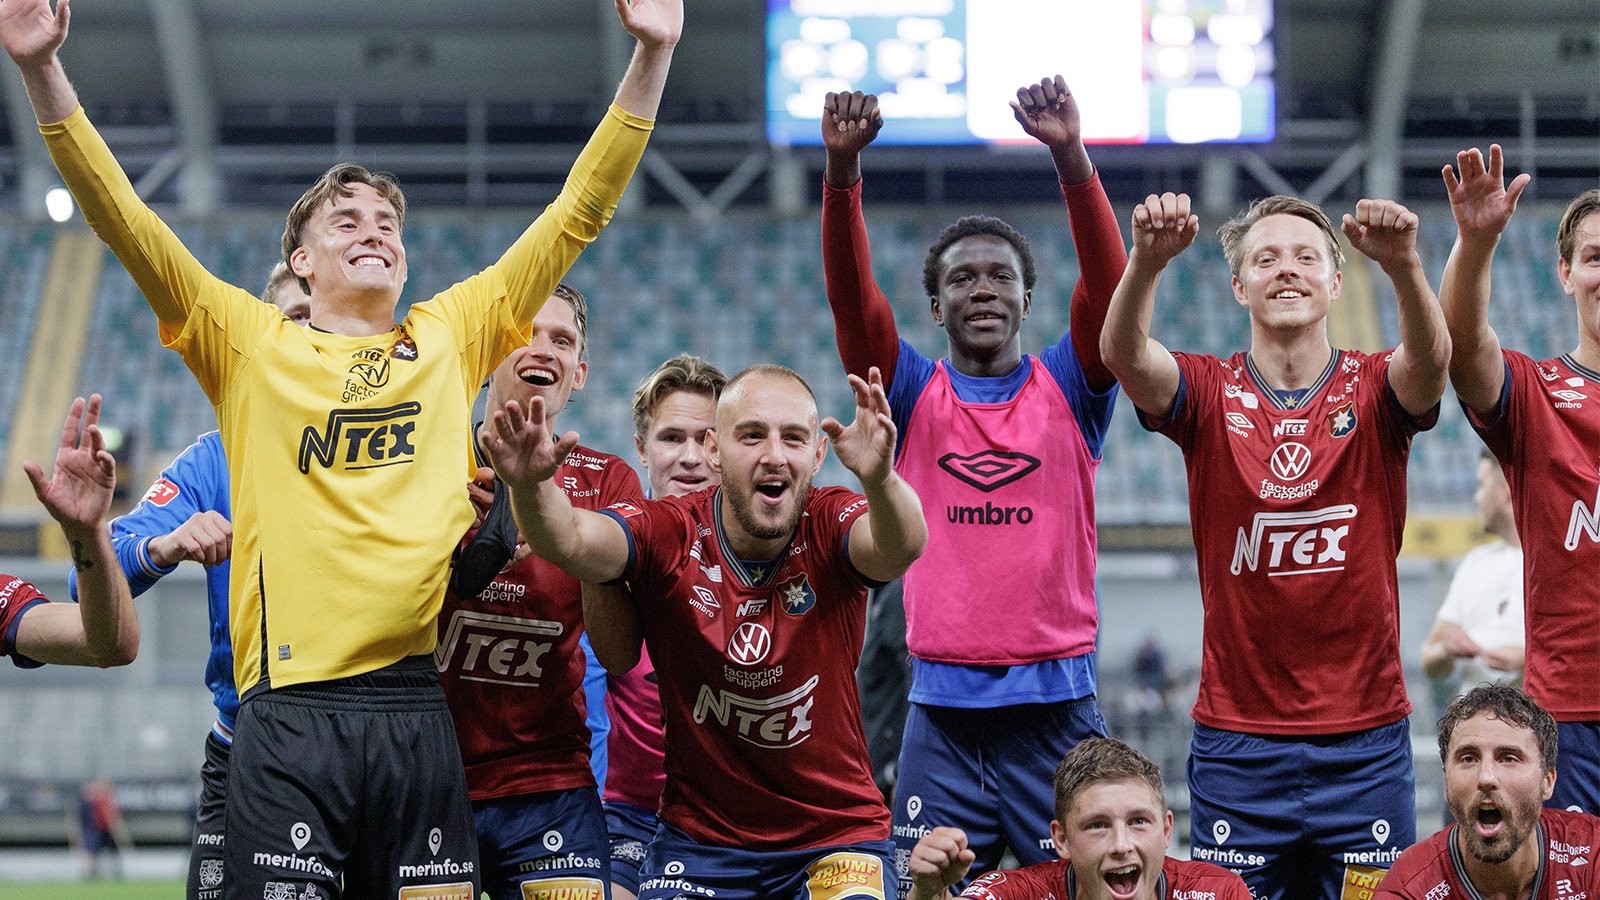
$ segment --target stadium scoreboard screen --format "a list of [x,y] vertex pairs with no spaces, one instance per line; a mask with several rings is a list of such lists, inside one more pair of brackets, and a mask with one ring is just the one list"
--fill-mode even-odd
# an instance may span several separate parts
[[1264,142],[1273,139],[1275,122],[1272,0],[767,0],[767,115],[769,140],[778,144],[820,144],[820,113],[826,93],[858,90],[877,94],[888,124],[876,142],[904,144],[1000,144],[1028,141],[1008,107],[1018,87],[1060,72],[1078,100],[1087,141],[1095,143]]

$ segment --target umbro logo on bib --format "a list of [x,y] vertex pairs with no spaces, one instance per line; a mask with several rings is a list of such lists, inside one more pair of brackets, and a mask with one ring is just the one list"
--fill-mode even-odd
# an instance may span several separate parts
[[1037,458],[1018,452],[983,451],[969,456],[950,453],[940,458],[938,462],[941,468],[962,481],[985,492],[990,492],[1021,479],[1039,467],[1041,463]]

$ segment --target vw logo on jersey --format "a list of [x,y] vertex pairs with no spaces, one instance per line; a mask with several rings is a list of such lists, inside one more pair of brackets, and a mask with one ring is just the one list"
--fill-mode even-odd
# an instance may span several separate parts
[[754,666],[760,664],[771,652],[772,640],[769,631],[761,624],[754,622],[744,622],[734,631],[727,648],[727,654],[730,659],[743,666]]
[[1298,481],[1308,472],[1311,459],[1311,451],[1303,444],[1291,441],[1281,444],[1274,449],[1270,459],[1271,469],[1279,478],[1288,481]]

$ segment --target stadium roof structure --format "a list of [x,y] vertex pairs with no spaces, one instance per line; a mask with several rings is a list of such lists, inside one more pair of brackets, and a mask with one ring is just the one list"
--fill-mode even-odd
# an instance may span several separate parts
[[[395,170],[431,201],[468,206],[543,203],[612,93],[632,46],[609,0],[395,0],[343,3],[309,0],[79,0],[63,59],[84,100],[145,195],[201,217],[228,206],[285,206],[327,164],[348,157]],[[1106,147],[1095,154],[1111,194],[1130,198],[1157,189],[1187,188],[1215,207],[1261,192],[1292,191],[1320,200],[1357,190],[1388,196],[1435,195],[1439,168],[1461,147],[1500,139],[1515,163],[1538,171],[1535,194],[1564,197],[1600,179],[1600,0],[1451,0],[1276,0],[1279,137],[1269,144],[1231,147]],[[812,196],[820,151],[769,147],[764,132],[764,3],[759,0],[687,0],[688,24],[665,97],[661,126],[646,162],[649,203],[677,204],[711,218],[730,205],[769,204],[781,212],[798,212]],[[1045,199],[1014,177],[1018,169],[1049,171],[1045,154],[974,148],[892,149],[875,153],[875,186],[908,201]],[[42,193],[54,180],[15,72],[6,65],[8,129],[0,137],[0,204],[42,218]]]

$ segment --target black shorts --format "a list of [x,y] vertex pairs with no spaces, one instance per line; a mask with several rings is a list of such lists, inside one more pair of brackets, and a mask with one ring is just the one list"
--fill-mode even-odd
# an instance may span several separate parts
[[186,896],[188,900],[220,900],[222,895],[225,800],[228,776],[230,749],[214,732],[208,732],[204,748],[205,759],[201,771],[201,791],[192,842]]
[[431,656],[415,656],[366,675],[277,689],[252,696],[242,705],[234,741],[226,807],[225,896],[231,900],[330,900],[344,895],[424,900],[477,900],[480,886],[472,811],[451,719]]

